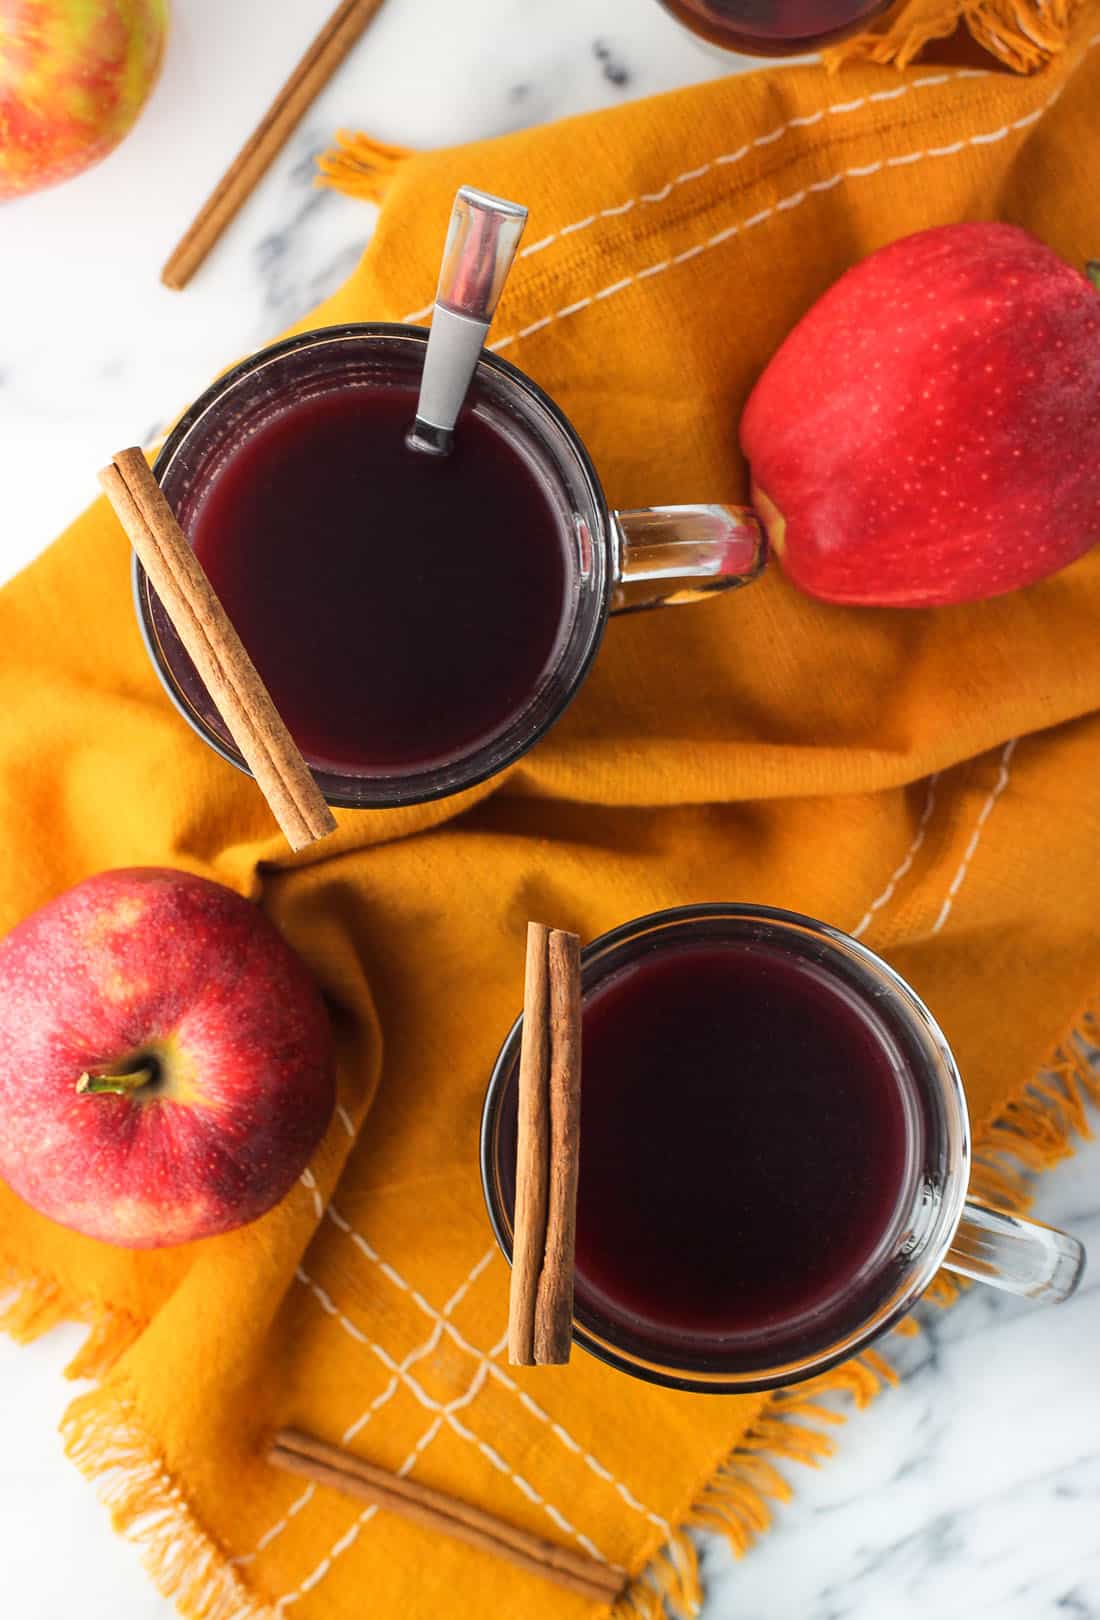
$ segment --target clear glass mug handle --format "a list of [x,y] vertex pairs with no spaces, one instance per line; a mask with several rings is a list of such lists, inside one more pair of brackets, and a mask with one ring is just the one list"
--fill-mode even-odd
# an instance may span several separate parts
[[615,613],[695,602],[713,593],[750,583],[760,572],[766,560],[767,544],[763,527],[752,508],[726,505],[685,505],[612,512],[612,529],[615,557],[611,611]]
[[1013,1294],[1051,1303],[1062,1301],[1074,1291],[1084,1271],[1086,1255],[1083,1245],[1069,1234],[1011,1214],[968,1198],[944,1265],[947,1270]]

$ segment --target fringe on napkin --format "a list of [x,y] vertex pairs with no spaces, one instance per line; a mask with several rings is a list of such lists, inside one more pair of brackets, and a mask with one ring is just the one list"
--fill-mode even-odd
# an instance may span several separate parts
[[335,138],[335,144],[317,159],[317,172],[314,182],[318,187],[327,187],[381,205],[395,170],[414,152],[410,148],[385,143],[359,132],[339,130]]
[[79,1468],[93,1480],[117,1530],[137,1546],[155,1586],[193,1620],[281,1620],[281,1615],[243,1583],[223,1549],[197,1520],[164,1463],[148,1439],[125,1395],[114,1388],[85,1394],[70,1405],[60,1426],[66,1451]]
[[[702,1596],[692,1530],[704,1528],[724,1535],[737,1555],[744,1554],[772,1522],[775,1506],[791,1499],[795,1491],[779,1464],[817,1465],[831,1456],[836,1444],[828,1429],[846,1421],[843,1414],[822,1403],[823,1397],[841,1394],[859,1411],[897,1378],[887,1358],[872,1348],[839,1367],[795,1387],[775,1392],[736,1448],[718,1468],[672,1538],[650,1560],[615,1606],[612,1620],[665,1620],[669,1610],[692,1613]],[[280,1620],[277,1610],[247,1585],[225,1551],[199,1521],[144,1428],[118,1379],[111,1386],[86,1393],[71,1404],[61,1426],[67,1453],[97,1487],[118,1530],[138,1545],[156,1586],[194,1620]],[[1073,1154],[1076,1138],[1092,1136],[1086,1105],[1100,1103],[1100,1070],[1091,1060],[1100,1055],[1100,1002],[1077,1022],[1039,1075],[1010,1100],[998,1117],[976,1132],[971,1192],[1019,1214],[1031,1204],[1031,1178]],[[82,1313],[35,1279],[19,1283],[0,1323],[26,1339]],[[95,1328],[77,1361],[83,1370],[104,1370],[139,1330],[140,1325],[112,1317],[107,1328]],[[943,1274],[925,1297],[947,1306],[966,1284]],[[908,1335],[918,1331],[911,1319],[894,1331]]]
[[850,38],[824,52],[825,63],[834,72],[848,60],[863,59],[904,69],[933,41],[951,36],[963,24],[977,44],[1012,71],[1022,74],[1034,73],[1064,49],[1081,0],[902,0],[866,31]]
[[76,1322],[88,1324],[89,1332],[82,1346],[65,1370],[66,1376],[73,1379],[101,1377],[140,1335],[147,1323],[127,1312],[108,1308],[98,1302],[71,1299],[52,1281],[24,1273],[14,1264],[6,1271],[0,1262],[0,1331],[19,1343],[28,1343],[62,1324]]

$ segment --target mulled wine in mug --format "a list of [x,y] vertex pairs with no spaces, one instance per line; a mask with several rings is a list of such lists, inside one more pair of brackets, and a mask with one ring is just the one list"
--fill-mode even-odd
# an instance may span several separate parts
[[[1084,1251],[1076,1239],[969,1197],[970,1133],[963,1084],[946,1038],[914,990],[859,941],[808,917],[760,906],[700,905],[645,916],[599,938],[582,953],[582,1074],[573,1338],[575,1342],[628,1373],[677,1387],[718,1393],[770,1388],[810,1376],[861,1350],[911,1309],[941,1267],[1036,1300],[1058,1301],[1071,1293],[1084,1267]],[[511,1259],[516,1171],[518,1070],[522,1017],[508,1035],[491,1076],[482,1117],[481,1168],[490,1218],[505,1256]]]
[[[721,504],[610,511],[583,443],[558,408],[521,371],[483,352],[448,456],[428,457],[407,448],[406,433],[414,414],[428,334],[424,329],[389,325],[354,325],[305,333],[260,352],[217,381],[179,421],[158,456],[153,472],[329,803],[354,807],[403,805],[452,794],[500,771],[530,748],[575,696],[595,655],[610,613],[693,600],[752,580],[764,561],[763,531],[751,510]],[[245,765],[142,569],[134,562],[136,608],[150,654],[171,698],[210,746],[243,769]]]

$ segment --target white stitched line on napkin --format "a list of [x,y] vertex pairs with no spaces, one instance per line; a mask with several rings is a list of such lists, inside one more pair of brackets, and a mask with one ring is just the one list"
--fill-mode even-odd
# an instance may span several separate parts
[[[491,1452],[477,1436],[454,1417],[454,1413],[469,1403],[480,1390],[487,1368],[480,1367],[465,1395],[447,1403],[439,1403],[379,1345],[370,1339],[335,1303],[329,1294],[300,1266],[296,1275],[313,1293],[327,1314],[331,1315],[351,1338],[365,1347],[393,1372],[397,1374],[419,1403],[427,1410],[438,1414],[460,1437],[473,1443],[489,1457]],[[522,1493],[542,1508],[549,1517],[594,1556],[608,1562],[588,1538],[575,1528],[565,1517],[494,1452],[492,1457]],[[495,1347],[492,1355],[500,1352]]]
[[928,825],[934,810],[936,798],[936,788],[942,773],[938,771],[929,776],[926,800],[912,841],[902,861],[895,869],[882,893],[871,902],[860,921],[851,931],[851,937],[859,939],[878,911],[890,901],[899,883],[908,873],[925,840]]
[[[387,1385],[371,1402],[362,1414],[348,1426],[341,1437],[341,1444],[347,1446],[380,1409],[391,1400],[399,1387],[399,1380],[394,1374]],[[420,1349],[423,1353],[430,1353],[438,1343],[438,1338],[433,1345],[430,1338]],[[416,1358],[406,1357],[403,1365],[406,1371]]]
[[300,1183],[311,1193],[316,1216],[319,1222],[323,1217],[325,1208],[315,1176],[310,1169],[306,1168],[300,1175]]
[[578,1442],[525,1392],[505,1370],[494,1361],[489,1364],[490,1375],[512,1392],[531,1415],[548,1426],[552,1434],[569,1450],[580,1457],[590,1470],[613,1487],[625,1503],[671,1539],[672,1531],[669,1521],[649,1508],[636,1497],[623,1482],[619,1480]]
[[[569,224],[520,250],[519,258],[531,257],[561,238],[587,228],[600,219],[621,216],[639,203],[656,203],[665,199],[675,187],[702,177],[712,167],[731,165],[741,161],[754,146],[768,145],[790,129],[813,126],[827,115],[843,115],[868,103],[897,99],[916,88],[937,86],[953,79],[971,79],[989,77],[989,70],[963,69],[948,73],[929,76],[892,90],[880,91],[848,103],[838,103],[798,117],[731,152],[720,155],[697,168],[678,175],[654,193],[641,193],[621,204],[610,206]],[[1054,105],[1061,93],[1061,87],[1035,113],[995,131],[949,147],[920,150],[885,160],[885,167],[901,167],[929,156],[946,156],[963,149],[965,145],[993,144],[1015,129],[1024,128]],[[496,349],[534,332],[586,306],[593,300],[582,300],[536,322],[492,347]],[[702,248],[710,247],[770,215],[771,209],[751,221],[709,239]],[[418,324],[433,313],[433,302],[400,317],[403,324]],[[843,171],[827,180],[808,186],[807,192],[826,191],[847,177],[850,171]],[[679,260],[669,260],[635,273],[634,280],[655,274]],[[1086,53],[1100,44],[1100,33],[1086,41]],[[880,164],[857,172],[872,174],[884,165]]]
[[[350,1548],[358,1538],[364,1526],[372,1520],[378,1510],[376,1504],[370,1504],[358,1517],[344,1534],[333,1544],[328,1553],[295,1590],[276,1600],[275,1609],[280,1612],[313,1590],[328,1573],[334,1561]],[[407,1477],[418,1458],[437,1435],[442,1425],[442,1417],[437,1417],[422,1434],[405,1460],[397,1471],[398,1477]]]
[[335,1110],[336,1115],[347,1134],[350,1138],[354,1138],[355,1134],[355,1128],[354,1123],[350,1115],[344,1106],[338,1103]]
[[[340,1231],[346,1235],[369,1261],[380,1269],[390,1282],[402,1292],[407,1292],[420,1309],[434,1320],[442,1320],[441,1316],[406,1279],[389,1264],[334,1206],[330,1205],[326,1213]],[[490,1263],[496,1250],[490,1246],[470,1272],[458,1290],[443,1308],[442,1317],[450,1316],[468,1290]]]
[[[329,1552],[295,1590],[276,1601],[275,1610],[282,1611],[315,1588],[328,1573],[334,1561],[352,1546],[365,1526],[376,1515],[377,1507],[372,1504],[366,1508],[332,1547]],[[566,1532],[576,1535],[563,1516],[509,1469],[503,1459],[490,1448],[484,1447],[485,1453],[494,1466],[504,1471],[518,1483],[532,1502],[543,1507]],[[443,1416],[437,1416],[420,1437],[397,1472],[400,1477],[406,1477],[419,1457],[440,1431],[444,1420]],[[482,1446],[477,1436],[455,1421],[453,1425],[463,1438],[469,1437],[475,1445]],[[595,1557],[606,1563],[587,1537],[577,1537]],[[501,1353],[507,1341],[506,1333],[490,1353],[494,1355]],[[608,1564],[617,1572],[625,1574],[620,1565]]]
[[287,1510],[286,1514],[258,1540],[255,1550],[251,1553],[231,1558],[229,1564],[235,1567],[247,1566],[286,1529],[289,1523],[312,1499],[316,1492],[316,1484],[311,1482]]
[[640,205],[652,205],[662,202],[677,188],[700,179],[716,168],[740,163],[754,148],[762,148],[772,144],[794,129],[813,126],[827,116],[844,116],[869,104],[898,99],[916,89],[941,85],[955,79],[970,79],[990,77],[988,70],[964,69],[928,76],[891,90],[880,91],[848,102],[832,104],[813,113],[793,118],[733,151],[722,153],[698,166],[677,175],[656,191],[640,193],[619,204],[603,208],[564,226],[522,249],[517,257],[524,259],[539,253],[558,240],[588,229],[602,219],[618,218]]
[[[1031,112],[993,131],[981,133],[944,147],[925,149],[846,169],[787,196],[743,221],[713,234],[703,242],[670,258],[636,271],[594,294],[571,303],[530,326],[491,343],[489,349],[498,352],[509,347],[525,335],[579,312],[646,278],[651,277],[719,245],[780,213],[798,206],[811,194],[826,191],[846,180],[868,177],[890,168],[907,165],[924,159],[951,156],[967,148],[995,143],[1034,124],[1058,102],[1064,87],[1060,86],[1047,100]],[[1088,47],[1100,43],[1099,34]]]
[[[360,1415],[346,1428],[341,1437],[340,1445],[348,1446],[381,1408],[391,1400],[399,1387],[400,1375],[394,1372],[389,1382]],[[400,1364],[401,1373],[405,1373],[420,1360],[435,1351],[442,1335],[442,1325],[438,1323],[424,1343],[408,1353]]]
[[[459,1304],[471,1285],[482,1273],[497,1251],[491,1246],[472,1268],[464,1281],[444,1307],[439,1323],[423,1344],[410,1351],[402,1364],[405,1370],[437,1347],[446,1318]],[[279,1521],[260,1537],[253,1552],[231,1559],[230,1563],[237,1566],[248,1565],[285,1530],[289,1522],[315,1495],[315,1486],[311,1483]],[[399,1377],[395,1373],[381,1392],[371,1402],[365,1410],[344,1432],[340,1442],[346,1446],[382,1407],[392,1399],[400,1384]]]
[[[335,1542],[329,1552],[312,1572],[300,1584],[296,1590],[277,1601],[276,1608],[280,1611],[309,1593],[328,1573],[334,1561],[350,1548],[358,1538],[364,1526],[373,1519],[378,1510],[377,1504],[370,1504],[357,1518],[347,1532]],[[423,1433],[397,1472],[399,1477],[407,1477],[418,1458],[437,1435],[442,1425],[442,1418],[436,1418]]]
[[457,1307],[475,1281],[479,1278],[494,1258],[497,1252],[494,1246],[490,1246],[471,1270],[465,1280],[458,1289],[444,1305],[442,1313],[445,1318],[449,1317]]
[[421,1311],[443,1328],[457,1345],[477,1360],[488,1365],[491,1375],[505,1388],[515,1395],[532,1416],[547,1425],[555,1436],[568,1450],[581,1457],[587,1467],[616,1490],[625,1503],[668,1536],[672,1534],[669,1522],[639,1501],[624,1483],[619,1480],[531,1398],[506,1371],[482,1351],[468,1340],[448,1318],[468,1289],[496,1254],[492,1246],[473,1269],[458,1291],[439,1313],[424,1297],[383,1260],[366,1238],[356,1231],[331,1204],[326,1212],[340,1230],[350,1237],[367,1259],[380,1268],[395,1285],[407,1292]]
[[939,913],[930,930],[930,936],[937,935],[945,925],[979,844],[985,827],[993,810],[1009,783],[1011,763],[1019,738],[1013,738],[1005,746],[1001,754],[999,771],[995,782],[980,810],[975,827],[958,868],[953,878]]
[[538,1506],[567,1534],[571,1535],[592,1556],[618,1572],[620,1566],[610,1563],[586,1535],[576,1530],[560,1511],[539,1494],[527,1481],[514,1472],[498,1452],[484,1441],[472,1430],[451,1415],[447,1420],[455,1433],[475,1446],[497,1470],[510,1477],[516,1485],[532,1504]]

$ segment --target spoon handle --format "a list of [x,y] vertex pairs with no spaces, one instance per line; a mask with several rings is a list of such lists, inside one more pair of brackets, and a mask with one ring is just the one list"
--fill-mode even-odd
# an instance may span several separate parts
[[453,431],[527,219],[527,208],[463,185],[456,196],[443,255],[416,416],[408,441],[411,448],[446,455],[452,447]]

